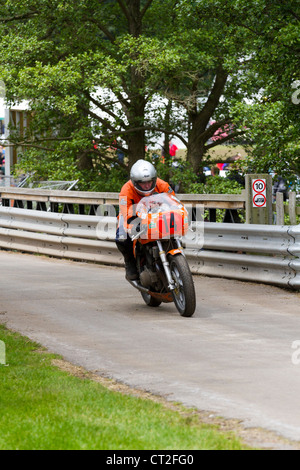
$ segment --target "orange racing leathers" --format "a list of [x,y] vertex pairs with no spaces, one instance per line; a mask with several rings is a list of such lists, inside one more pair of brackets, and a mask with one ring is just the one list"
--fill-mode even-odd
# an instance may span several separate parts
[[[133,226],[132,222],[137,217],[135,212],[136,206],[144,196],[140,196],[134,187],[134,186],[130,179],[122,188],[119,197],[119,207],[120,211],[119,215],[119,219],[116,237],[116,243],[121,252],[132,252],[132,242],[128,234]],[[173,190],[168,183],[158,178],[157,179],[156,186],[152,194],[163,193],[175,194]]]

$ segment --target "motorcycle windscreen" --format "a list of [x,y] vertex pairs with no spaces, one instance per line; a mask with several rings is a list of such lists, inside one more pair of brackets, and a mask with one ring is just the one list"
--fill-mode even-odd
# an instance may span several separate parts
[[137,206],[137,214],[142,220],[142,224],[144,227],[143,234],[140,238],[150,240],[167,239],[175,237],[180,237],[185,235],[188,229],[188,215],[186,210],[177,198],[171,195],[164,193],[143,198]]

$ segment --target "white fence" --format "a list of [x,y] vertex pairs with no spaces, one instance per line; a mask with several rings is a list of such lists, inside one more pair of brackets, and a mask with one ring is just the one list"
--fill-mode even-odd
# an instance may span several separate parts
[[[0,194],[1,204],[6,207],[13,207],[31,209],[36,209],[45,211],[71,213],[87,214],[96,215],[98,205],[108,204],[117,206],[119,202],[119,193],[99,192],[64,191],[45,189],[0,187]],[[201,204],[208,211],[209,215],[208,219],[211,223],[216,221],[216,210],[221,209],[225,212],[223,222],[241,222],[240,215],[246,216],[246,221],[253,222],[251,215],[253,210],[253,206],[251,196],[244,190],[239,194],[179,194],[178,197],[185,205],[195,206]],[[300,206],[297,204],[296,193],[290,191],[288,204],[283,204],[283,193],[277,193],[276,198],[276,202],[271,203],[271,220],[268,224],[285,225],[285,215],[292,225],[296,224],[300,214]]]
[[[219,223],[204,223],[204,238],[200,240],[191,236],[184,240],[186,247],[186,254],[193,274],[201,274],[255,282],[259,282],[288,287],[300,290],[300,226],[279,226]],[[89,261],[118,266],[123,266],[123,260],[114,242],[116,223],[115,217],[86,216],[82,215],[63,214],[6,207],[0,207],[0,248],[43,254],[62,258]]]

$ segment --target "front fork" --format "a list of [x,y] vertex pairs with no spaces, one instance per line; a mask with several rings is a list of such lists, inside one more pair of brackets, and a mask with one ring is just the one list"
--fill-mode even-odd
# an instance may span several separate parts
[[[163,265],[165,273],[168,283],[168,287],[170,291],[172,291],[176,289],[175,281],[173,280],[168,260],[167,259],[167,255],[163,248],[161,241],[157,240],[157,244],[159,249],[159,255]],[[180,241],[176,239],[176,242],[178,246],[178,249],[172,250],[171,249],[171,254],[176,254],[180,252],[183,254],[183,250],[181,246]]]

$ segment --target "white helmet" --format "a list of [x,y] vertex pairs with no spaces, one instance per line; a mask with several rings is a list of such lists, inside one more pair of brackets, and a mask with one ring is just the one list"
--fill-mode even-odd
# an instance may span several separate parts
[[[138,160],[132,167],[130,173],[130,178],[137,192],[142,196],[147,196],[151,195],[154,191],[156,186],[157,177],[157,173],[155,167],[149,162],[145,160]],[[144,190],[140,185],[140,183],[150,182],[150,180],[152,184],[150,189]]]

